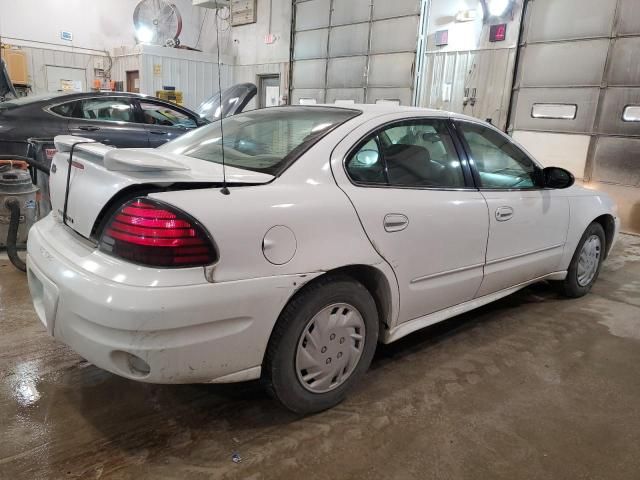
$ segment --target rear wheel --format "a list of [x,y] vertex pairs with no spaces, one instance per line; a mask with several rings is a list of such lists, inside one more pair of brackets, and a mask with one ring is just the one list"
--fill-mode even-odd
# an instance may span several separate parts
[[605,232],[600,224],[593,222],[585,231],[579,243],[571,261],[566,278],[561,284],[561,290],[566,296],[574,298],[583,296],[590,291],[599,274],[601,265],[604,256],[606,241]]
[[306,414],[324,410],[341,402],[349,391],[368,369],[376,347],[378,335],[378,316],[374,300],[364,286],[348,277],[330,275],[309,286],[287,305],[276,324],[269,343],[263,366],[263,380],[270,394],[283,405],[294,412]]

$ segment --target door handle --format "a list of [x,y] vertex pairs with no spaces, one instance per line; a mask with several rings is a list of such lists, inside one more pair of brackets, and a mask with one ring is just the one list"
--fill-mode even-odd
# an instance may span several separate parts
[[512,207],[506,206],[502,206],[498,208],[497,208],[495,212],[495,217],[497,221],[501,222],[509,220],[513,217],[514,213],[514,211]]
[[384,229],[388,232],[396,232],[404,230],[409,225],[409,218],[402,214],[387,214],[384,218]]
[[151,130],[150,133],[156,135],[167,135],[168,133],[169,132],[163,131],[157,131]]
[[96,131],[100,130],[100,127],[94,126],[80,126],[79,129],[85,131]]

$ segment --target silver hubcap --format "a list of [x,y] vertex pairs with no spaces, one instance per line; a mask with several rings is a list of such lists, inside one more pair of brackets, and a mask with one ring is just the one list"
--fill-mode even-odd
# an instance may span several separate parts
[[358,310],[350,304],[338,303],[325,307],[312,318],[306,326],[299,339],[296,356],[295,367],[298,378],[304,388],[313,393],[322,393],[335,389],[345,382],[356,368],[364,348],[365,330],[364,320]]
[[598,268],[601,252],[601,243],[600,239],[597,235],[593,235],[584,242],[578,261],[577,274],[577,281],[579,285],[583,287],[589,285],[595,276]]

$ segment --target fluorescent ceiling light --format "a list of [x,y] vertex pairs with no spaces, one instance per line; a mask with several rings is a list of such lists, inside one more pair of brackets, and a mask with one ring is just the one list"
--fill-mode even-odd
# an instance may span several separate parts
[[490,15],[498,17],[504,15],[511,3],[511,0],[488,0],[488,7]]

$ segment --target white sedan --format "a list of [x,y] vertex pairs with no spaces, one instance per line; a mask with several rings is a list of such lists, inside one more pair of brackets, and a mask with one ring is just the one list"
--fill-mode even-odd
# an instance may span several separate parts
[[542,168],[521,146],[492,126],[469,117],[438,111],[382,105],[344,107],[292,106],[247,112],[193,131],[157,149],[118,149],[72,136],[56,137],[57,152],[51,168],[52,213],[31,229],[28,244],[28,279],[36,311],[49,333],[101,368],[131,379],[157,383],[236,382],[260,378],[274,397],[289,409],[307,414],[337,405],[367,370],[379,342],[390,343],[416,330],[504,297],[536,281],[553,280],[571,298],[588,293],[619,231],[615,205],[605,194],[575,186],[571,173],[559,168]]

